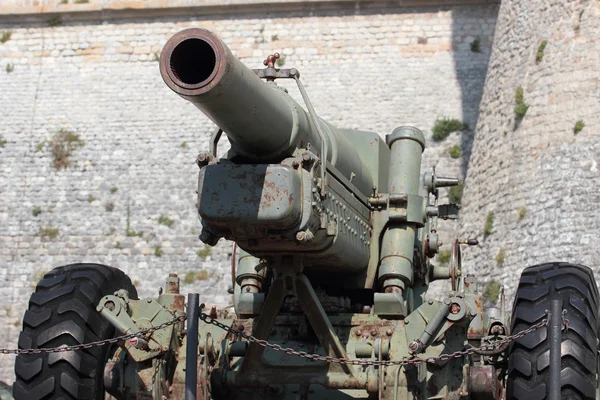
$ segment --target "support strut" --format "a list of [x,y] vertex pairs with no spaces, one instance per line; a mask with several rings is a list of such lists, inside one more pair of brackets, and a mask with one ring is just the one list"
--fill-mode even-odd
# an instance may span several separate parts
[[199,294],[195,293],[188,294],[187,315],[187,336],[186,359],[185,382],[185,400],[196,400],[197,386],[197,368],[198,346],[198,330],[199,304]]
[[548,330],[549,330],[549,347],[550,359],[548,389],[548,400],[559,400],[561,397],[561,358],[562,330],[562,300],[551,300],[551,312]]

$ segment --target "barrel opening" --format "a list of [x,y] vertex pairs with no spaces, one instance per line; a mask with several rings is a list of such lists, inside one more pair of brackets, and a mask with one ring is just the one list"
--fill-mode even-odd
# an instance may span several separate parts
[[194,85],[199,84],[209,79],[216,67],[216,56],[215,51],[210,44],[203,40],[199,39],[187,39],[178,44],[172,52],[170,59],[170,67],[173,75],[183,83],[189,85]]

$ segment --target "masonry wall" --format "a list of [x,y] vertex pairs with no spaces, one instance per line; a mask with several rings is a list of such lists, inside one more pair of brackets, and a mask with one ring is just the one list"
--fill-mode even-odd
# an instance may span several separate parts
[[[521,270],[527,266],[550,261],[565,261],[585,264],[595,269],[597,278],[600,248],[597,244],[600,221],[598,210],[600,203],[600,174],[597,167],[600,157],[600,35],[600,7],[598,1],[526,1],[504,0],[501,5],[472,155],[468,167],[461,220],[464,235],[482,238],[480,247],[465,252],[468,271],[505,284],[509,308]],[[529,107],[521,120],[515,114],[515,94],[519,86],[523,89],[524,101]],[[493,212],[493,222],[489,235],[484,233],[485,220]],[[585,127],[579,132],[574,132],[577,121],[582,121]],[[545,50],[539,51],[542,41],[548,41]]]
[[[0,140],[0,154],[0,347],[16,347],[26,302],[37,281],[52,267],[75,262],[99,262],[119,267],[129,274],[143,296],[155,295],[169,272],[191,273],[183,291],[198,290],[206,303],[229,304],[231,244],[223,243],[210,250],[197,239],[200,227],[194,207],[197,176],[196,153],[207,148],[213,125],[191,105],[174,95],[161,80],[156,59],[166,39],[183,28],[201,26],[217,32],[247,66],[258,68],[271,51],[282,52],[286,67],[298,67],[318,114],[338,126],[374,130],[385,136],[400,124],[414,124],[425,131],[430,145],[424,156],[424,169],[434,166],[446,176],[461,175],[466,167],[473,133],[454,134],[441,144],[430,141],[430,130],[436,118],[455,117],[474,127],[486,72],[498,5],[485,0],[466,5],[425,1],[423,7],[394,8],[382,3],[363,10],[354,3],[273,6],[269,13],[251,13],[249,8],[210,7],[210,16],[203,7],[186,8],[185,17],[172,9],[122,10],[106,1],[86,4],[59,5],[48,2],[5,3],[0,22],[0,33],[10,31],[12,37],[0,46]],[[83,144],[72,151],[67,169],[56,170],[51,149],[52,140],[61,129],[78,135]],[[12,357],[1,355],[0,378],[12,382]],[[463,158],[451,159],[447,150],[456,143],[463,147]],[[473,41],[479,40],[481,52],[470,51]],[[446,237],[454,226],[447,223]]]

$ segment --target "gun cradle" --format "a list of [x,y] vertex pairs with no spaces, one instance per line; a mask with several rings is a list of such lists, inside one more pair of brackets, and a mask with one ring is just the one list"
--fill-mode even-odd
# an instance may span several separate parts
[[198,210],[205,230],[216,236],[234,240],[240,247],[258,257],[289,255],[302,255],[304,265],[308,268],[317,268],[321,271],[354,273],[366,270],[369,258],[370,232],[369,209],[330,173],[328,177],[327,192],[323,199],[318,192],[316,168],[305,169],[297,159],[288,159],[280,164],[252,164],[242,165],[227,163],[206,166],[200,170],[198,192]]

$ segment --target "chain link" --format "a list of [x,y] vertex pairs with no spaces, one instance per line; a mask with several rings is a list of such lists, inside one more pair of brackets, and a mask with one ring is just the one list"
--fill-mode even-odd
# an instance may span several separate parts
[[121,341],[125,341],[134,338],[144,338],[157,331],[175,324],[179,322],[184,322],[186,317],[182,316],[153,327],[129,334],[119,336],[112,338],[82,344],[67,346],[67,345],[51,348],[23,349],[0,349],[0,354],[14,354],[18,355],[23,354],[30,354],[53,353],[73,351],[103,346],[107,344],[115,344]]
[[[340,358],[301,351],[268,342],[267,340],[259,339],[254,336],[244,333],[242,324],[238,329],[227,326],[203,312],[200,315],[200,319],[207,324],[216,326],[251,343],[255,343],[259,346],[310,360],[348,365],[369,366],[413,365],[423,363],[432,363],[459,358],[481,352],[496,350],[549,324],[550,314],[540,322],[526,329],[515,334],[482,346],[440,355],[439,357],[414,358],[399,360],[364,360]],[[73,351],[103,346],[107,344],[114,344],[134,338],[144,338],[157,331],[186,320],[185,315],[165,323],[133,333],[119,336],[113,338],[81,344],[68,346],[64,345],[52,348],[22,349],[0,349],[0,354],[35,354]],[[568,321],[563,317],[563,324],[567,327]]]
[[434,363],[438,361],[446,361],[452,359],[459,358],[479,352],[499,349],[499,348],[523,337],[536,330],[548,325],[550,318],[550,312],[543,320],[520,332],[489,344],[478,347],[472,347],[465,350],[455,352],[441,355],[437,357],[419,358],[415,358],[399,360],[364,360],[340,358],[299,351],[293,349],[289,347],[285,348],[278,344],[271,343],[266,340],[256,338],[243,332],[243,326],[237,329],[229,327],[204,313],[200,313],[200,317],[205,323],[214,325],[234,335],[241,337],[251,343],[255,343],[260,346],[288,354],[315,361],[325,361],[329,363],[334,363],[348,365],[372,366],[411,365],[423,363]]

